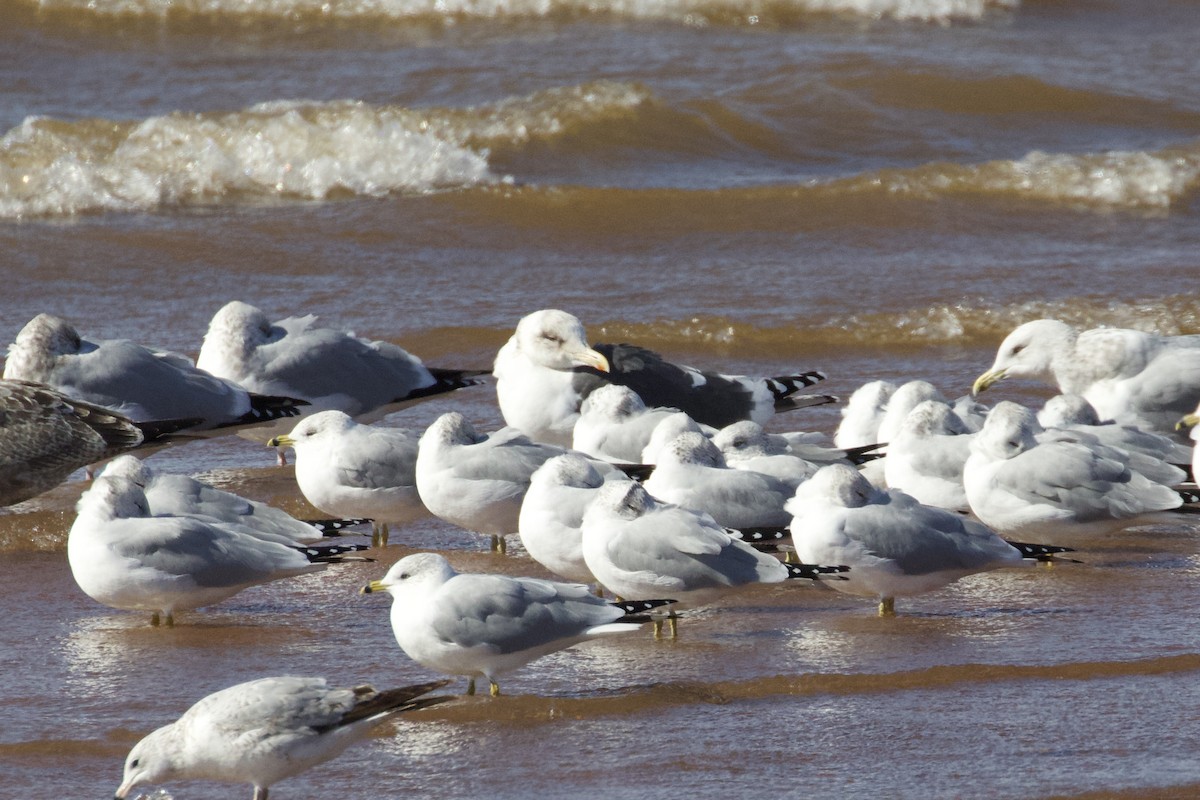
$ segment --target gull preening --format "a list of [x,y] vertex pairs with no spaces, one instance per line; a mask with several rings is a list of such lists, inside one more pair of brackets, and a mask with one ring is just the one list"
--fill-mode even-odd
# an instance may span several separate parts
[[432,706],[453,699],[447,696],[421,697],[447,683],[438,681],[380,691],[366,685],[344,688],[331,687],[324,678],[285,676],[253,680],[223,689],[198,701],[177,720],[151,732],[132,748],[125,762],[124,776],[115,796],[122,800],[138,785],[200,779],[253,785],[253,800],[268,800],[270,786],[337,756],[370,733],[378,725],[396,714]]

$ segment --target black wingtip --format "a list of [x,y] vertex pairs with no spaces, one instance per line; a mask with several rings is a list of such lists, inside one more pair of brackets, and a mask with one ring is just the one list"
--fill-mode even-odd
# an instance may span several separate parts
[[840,398],[832,395],[796,395],[777,399],[774,406],[776,412],[781,412],[832,404],[840,403]]
[[375,561],[366,557],[348,556],[344,554],[355,552],[359,552],[370,549],[370,545],[358,544],[352,545],[332,545],[298,546],[292,548],[301,552],[313,563],[338,563],[351,560],[358,561]]
[[144,438],[143,445],[158,443],[168,440],[172,435],[204,423],[204,417],[192,417],[184,418],[157,420],[138,422],[133,423],[142,433]]
[[374,520],[367,518],[348,518],[346,519],[326,519],[302,520],[323,535],[327,537],[339,536],[344,529],[358,525],[369,524]]
[[1008,541],[1010,545],[1016,548],[1024,558],[1046,561],[1056,560],[1055,556],[1062,553],[1075,552],[1074,548],[1062,546]]
[[791,538],[791,530],[785,526],[780,527],[772,526],[761,526],[736,529],[731,529],[732,533],[739,535],[742,540],[751,544],[776,542]]
[[651,600],[623,601],[614,601],[609,604],[631,615],[644,613],[654,609],[678,602],[673,599],[653,599]]
[[788,571],[788,579],[831,580],[849,580],[845,576],[838,574],[849,571],[850,567],[843,565],[834,566],[802,564],[783,562]]
[[485,384],[484,378],[491,375],[491,370],[455,370],[439,368],[427,368],[436,381],[428,386],[416,389],[401,397],[396,398],[391,402],[399,403],[438,396],[465,388]]
[[637,464],[615,463],[612,466],[619,470],[632,479],[639,481],[646,481],[653,473],[654,469],[654,465],[644,464]]
[[218,427],[229,427],[235,425],[245,425],[271,421],[279,419],[299,417],[303,412],[303,407],[311,405],[307,400],[283,396],[267,395],[249,393],[251,404],[251,411],[234,421]]

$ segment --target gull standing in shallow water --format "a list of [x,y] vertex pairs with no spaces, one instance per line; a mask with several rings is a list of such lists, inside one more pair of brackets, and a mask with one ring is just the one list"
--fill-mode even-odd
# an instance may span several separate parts
[[514,333],[497,355],[494,366],[499,404],[507,424],[521,430],[533,439],[569,447],[583,398],[597,388],[610,382],[630,387],[649,408],[668,407],[684,411],[701,424],[719,428],[742,418],[765,422],[778,410],[787,410],[834,401],[829,396],[799,397],[795,392],[824,378],[823,374],[813,371],[772,378],[735,377],[673,364],[652,351],[626,344],[589,346],[584,327],[578,318],[562,310],[544,309],[521,318]]
[[150,516],[144,491],[129,479],[98,477],[77,503],[78,515],[69,532],[67,554],[72,573],[81,590],[98,602],[113,608],[152,612],[151,623],[157,625],[162,614],[168,626],[174,623],[174,612],[215,604],[251,586],[323,570],[327,564],[345,560],[343,553],[365,549],[363,545],[308,547],[283,545],[246,531],[241,526],[200,516]]
[[298,398],[253,394],[236,383],[215,376],[193,365],[185,356],[167,351],[153,350],[127,340],[87,341],[67,321],[49,314],[39,314],[23,327],[10,347],[3,378],[44,383],[73,398],[103,406],[136,421],[195,418],[199,421],[188,432],[261,424],[282,417],[297,417],[306,402]]
[[1200,403],[1200,336],[1162,336],[1129,329],[1103,328],[1080,332],[1061,321],[1044,319],[1021,324],[1002,341],[992,367],[975,380],[972,392],[976,394],[1007,378],[1029,378],[1055,386],[1063,393],[1083,395],[1092,405],[1101,418],[1173,436],[1176,422]]
[[1052,558],[1054,553],[1067,552],[1069,548],[1009,543],[981,524],[946,510],[923,505],[901,491],[876,489],[860,472],[843,465],[826,466],[799,488],[787,507],[794,515],[792,529],[797,555],[803,560],[848,565],[847,580],[829,584],[839,591],[878,598],[880,616],[894,615],[894,598],[931,592],[967,575],[1004,567],[1018,566]]
[[598,636],[636,630],[650,618],[638,614],[674,601],[664,599],[612,604],[591,594],[587,586],[499,575],[457,573],[443,556],[433,553],[417,553],[398,560],[382,579],[364,586],[363,593],[386,592],[392,596],[391,623],[398,645],[412,660],[439,672],[470,677],[466,694],[474,694],[476,677],[487,679],[492,697],[500,694],[496,676],[520,667],[540,657]]
[[[590,570],[605,588],[623,598],[666,594],[682,603],[694,605],[709,603],[732,589],[756,583],[776,583],[792,578],[818,579],[823,574],[841,572],[844,568],[785,563],[742,542],[737,532],[720,526],[707,514],[657,500],[639,483],[614,481],[603,485],[583,517],[583,555]],[[669,615],[670,635],[675,636],[675,614]]]
[[477,384],[474,378],[481,372],[430,368],[405,350],[388,342],[367,340],[347,331],[319,326],[315,315],[291,317],[272,323],[261,309],[240,301],[231,301],[216,313],[210,323],[196,365],[218,376],[232,380],[252,391],[304,398],[310,405],[305,414],[334,408],[356,418],[377,419],[412,402]]
[[254,789],[253,800],[268,800],[269,786],[340,755],[348,746],[366,737],[374,727],[397,713],[428,707],[453,699],[447,696],[420,697],[448,682],[440,681],[380,691],[366,685],[349,688],[331,688],[324,678],[286,676],[257,679],[221,690],[201,699],[174,722],[153,731],[132,748],[126,760],[123,779],[115,798],[122,800],[137,786],[176,780],[202,779],[251,784]]
[[390,526],[404,525],[430,515],[421,499],[416,486],[417,437],[414,432],[400,428],[373,426],[356,422],[342,411],[328,410],[307,417],[299,422],[290,433],[271,438],[266,444],[273,447],[292,447],[295,452],[295,477],[300,490],[309,503],[324,513],[340,517],[369,518],[373,524],[373,544],[387,546]]
[[1129,466],[1128,459],[1116,460],[1116,448],[1099,449],[1080,440],[1062,439],[1037,440],[1035,433],[1037,423],[1031,411],[1009,401],[995,405],[980,432],[974,436],[970,455],[964,467],[964,484],[971,510],[984,523],[1002,533],[1024,535],[1029,532],[1045,536],[1079,532],[1102,533],[1121,528],[1170,520],[1167,511],[1182,506],[1183,498],[1170,487],[1160,485]]

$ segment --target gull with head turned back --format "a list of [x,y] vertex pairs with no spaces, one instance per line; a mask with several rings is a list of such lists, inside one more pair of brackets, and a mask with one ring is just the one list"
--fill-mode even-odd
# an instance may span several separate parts
[[931,592],[970,574],[1047,559],[1070,548],[1009,543],[981,524],[945,510],[923,505],[900,490],[879,490],[857,471],[843,464],[823,467],[814,477],[800,487],[787,507],[794,516],[792,523],[793,542],[801,559],[848,565],[845,581],[829,584],[838,591],[879,598],[879,615],[894,615],[894,598]]

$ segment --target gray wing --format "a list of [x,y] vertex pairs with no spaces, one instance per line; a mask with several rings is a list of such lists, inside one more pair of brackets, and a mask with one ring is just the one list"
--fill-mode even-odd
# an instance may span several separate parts
[[545,461],[567,452],[562,448],[547,444],[535,443],[515,430],[506,429],[492,434],[482,444],[456,448],[455,456],[456,462],[454,471],[457,477],[472,480],[496,480],[528,485],[532,475]]
[[589,628],[615,621],[624,615],[622,611],[591,595],[585,586],[495,575],[459,574],[444,584],[435,597],[440,609],[433,625],[435,632],[443,639],[464,647],[487,646],[502,654],[532,649],[560,640],[582,636]]
[[114,552],[169,575],[190,577],[197,585],[207,587],[229,587],[253,584],[322,569],[323,565],[311,564],[302,553],[284,545],[235,532],[221,525],[189,517],[150,517],[119,520],[110,522],[111,546]]
[[920,575],[942,571],[977,570],[1003,561],[1017,562],[1021,560],[1018,551],[984,526],[953,513],[921,505],[905,495],[903,501],[896,502],[897,494],[890,494],[889,502],[868,505],[852,510],[846,517],[844,528],[846,535],[862,544],[868,551],[880,557],[892,560],[900,571],[909,575]]
[[377,488],[393,488],[416,485],[415,467],[418,450],[417,438],[402,429],[361,427],[353,430],[332,456],[332,461],[338,473],[340,483],[350,486],[372,489]]
[[126,340],[115,340],[94,345],[92,350],[61,359],[53,375],[54,385],[70,395],[114,409],[137,421],[199,417],[206,420],[207,426],[233,421],[251,409],[246,392],[235,385],[197,369],[177,355],[159,354]]
[[260,346],[252,363],[252,370],[256,378],[273,386],[272,391],[311,399],[336,395],[349,395],[362,404],[365,410],[405,399],[416,390],[434,385],[435,379],[419,360],[397,346],[386,342],[369,342],[336,329],[309,327],[311,318],[290,318],[279,323],[274,329],[280,333],[277,341]]

